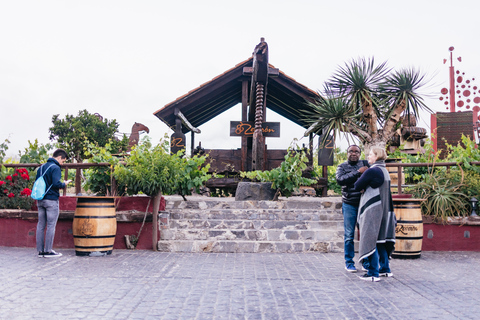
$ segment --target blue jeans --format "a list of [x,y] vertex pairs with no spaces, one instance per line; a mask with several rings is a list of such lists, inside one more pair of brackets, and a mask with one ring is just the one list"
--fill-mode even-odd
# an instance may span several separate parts
[[354,251],[354,237],[355,227],[357,222],[358,206],[354,206],[346,203],[342,203],[342,210],[344,218],[344,245],[345,261],[346,265],[355,265],[353,260],[355,252]]
[[368,264],[367,271],[367,275],[369,276],[378,277],[379,275],[379,257],[378,250],[375,250],[373,254],[362,260],[367,260]]
[[375,252],[364,260],[368,260],[368,267],[366,268],[368,271],[366,275],[371,276],[379,277],[379,273],[390,273],[389,262],[387,251],[384,243],[377,243]]
[[38,252],[51,252],[52,250],[55,232],[55,230],[59,215],[59,204],[58,200],[37,200],[38,214],[38,222],[36,232],[36,244]]
[[379,258],[379,264],[380,270],[379,268],[379,273],[390,273],[389,261],[387,252],[386,247],[384,243],[377,243],[377,250]]

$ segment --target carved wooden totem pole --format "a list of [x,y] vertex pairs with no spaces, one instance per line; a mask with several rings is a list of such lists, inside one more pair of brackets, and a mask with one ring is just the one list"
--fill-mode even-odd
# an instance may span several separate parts
[[253,54],[253,68],[251,84],[250,103],[250,118],[253,114],[255,119],[249,119],[255,123],[255,128],[253,136],[252,149],[252,170],[264,170],[265,144],[265,138],[262,131],[262,124],[264,121],[264,117],[266,106],[266,94],[268,78],[268,46],[263,37],[260,43],[255,48]]

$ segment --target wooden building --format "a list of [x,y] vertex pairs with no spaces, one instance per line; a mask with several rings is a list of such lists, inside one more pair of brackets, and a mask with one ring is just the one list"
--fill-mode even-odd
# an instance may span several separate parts
[[[195,154],[195,134],[201,133],[198,127],[236,105],[241,104],[242,108],[241,119],[232,119],[230,129],[230,136],[241,136],[241,145],[235,146],[227,150],[205,150],[209,155],[212,170],[220,173],[257,170],[269,170],[278,166],[283,160],[287,150],[268,150],[264,137],[281,135],[284,139],[294,139],[285,132],[279,132],[281,124],[266,122],[266,113],[268,108],[306,129],[310,126],[305,121],[303,111],[309,108],[305,101],[313,101],[319,96],[316,92],[303,85],[268,63],[268,46],[262,37],[260,44],[256,46],[251,57],[173,101],[169,103],[153,114],[175,131],[171,138],[171,148],[174,152],[185,147],[186,134],[190,133],[191,145],[191,153]],[[313,137],[310,136],[309,148],[313,145]]]

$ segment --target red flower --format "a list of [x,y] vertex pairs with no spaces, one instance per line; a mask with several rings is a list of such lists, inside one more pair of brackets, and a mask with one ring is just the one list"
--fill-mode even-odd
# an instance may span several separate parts
[[3,191],[5,194],[9,192],[8,191],[7,189],[3,189],[5,190]]
[[15,196],[11,191],[8,195],[9,198],[15,197]]
[[21,191],[21,195],[23,195],[30,196],[31,194],[31,190],[28,188],[26,188]]
[[29,180],[29,175],[25,173],[22,173],[21,176],[24,180]]
[[0,186],[4,184],[6,184],[6,182],[4,181],[0,181]]
[[15,173],[11,176],[13,177],[17,177],[18,175],[18,173]]
[[8,175],[6,178],[6,180],[12,181],[12,176]]

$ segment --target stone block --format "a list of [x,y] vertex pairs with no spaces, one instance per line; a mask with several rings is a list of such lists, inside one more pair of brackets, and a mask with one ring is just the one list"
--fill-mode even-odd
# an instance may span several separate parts
[[272,243],[268,242],[259,242],[257,248],[255,252],[264,253],[268,253],[275,252],[275,247]]
[[304,230],[300,231],[300,239],[303,240],[315,240],[316,236],[316,232],[314,231],[302,231]]
[[276,248],[276,252],[281,253],[287,253],[292,251],[292,246],[290,242],[278,242],[275,244]]
[[172,252],[171,244],[172,243],[168,242],[159,241],[157,246],[157,250],[161,252]]
[[300,242],[298,243],[293,243],[292,246],[292,252],[302,252],[306,251],[304,249],[304,243],[300,243]]
[[324,252],[328,252],[329,248],[329,243],[327,242],[316,242],[310,245],[309,251]]
[[288,240],[297,240],[299,239],[299,235],[298,231],[292,231],[286,230],[285,232],[284,230],[285,238]]
[[166,229],[165,230],[161,230],[160,235],[160,239],[163,240],[174,240],[174,234],[172,230]]
[[239,182],[236,189],[235,198],[236,201],[255,200],[259,201],[260,200],[273,200],[276,190],[271,188],[271,183],[267,182]]
[[171,243],[171,246],[175,253],[176,252],[195,252],[194,248],[193,243],[192,241],[176,241]]
[[285,240],[285,236],[283,231],[279,230],[267,230],[267,240],[272,241],[278,241]]

